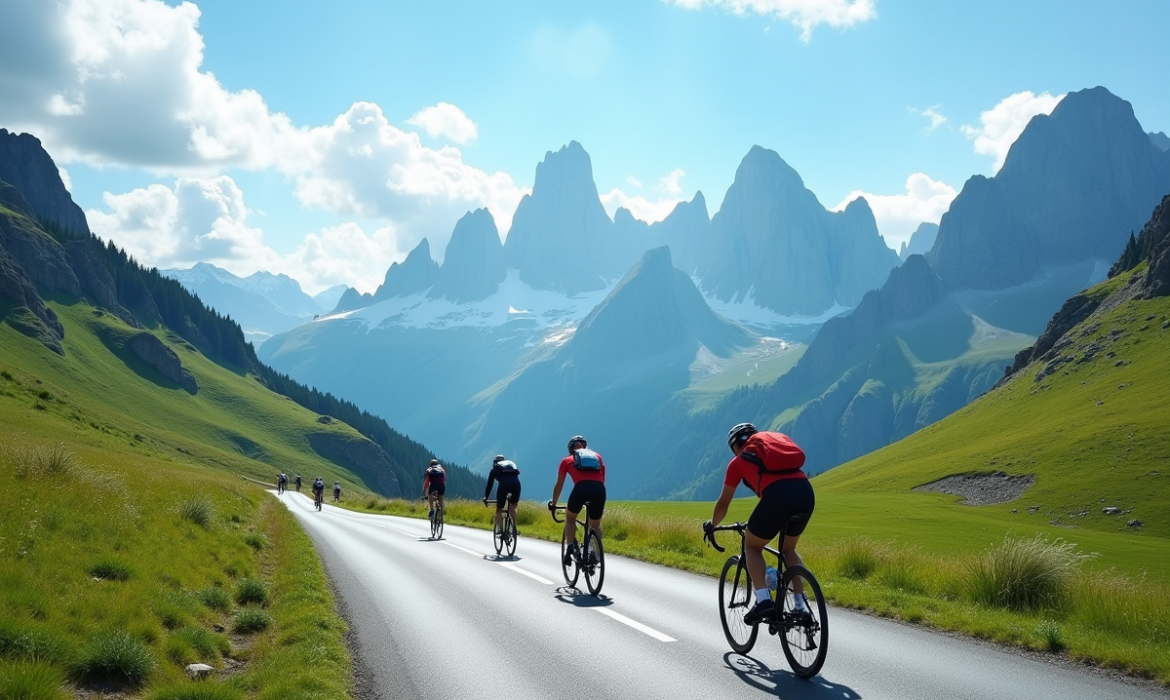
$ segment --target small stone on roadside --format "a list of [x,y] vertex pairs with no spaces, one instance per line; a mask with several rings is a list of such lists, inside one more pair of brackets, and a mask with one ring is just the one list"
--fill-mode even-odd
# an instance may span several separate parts
[[188,676],[195,680],[202,680],[208,678],[214,670],[212,666],[201,663],[195,663],[187,665],[186,672]]
[[1116,515],[1121,514],[1122,510],[1118,507],[1106,507],[1102,509],[1102,513],[1108,515]]

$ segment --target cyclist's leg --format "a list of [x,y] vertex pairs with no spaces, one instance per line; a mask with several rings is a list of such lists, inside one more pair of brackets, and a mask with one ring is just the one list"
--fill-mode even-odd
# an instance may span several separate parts
[[589,527],[595,530],[599,539],[602,538],[602,529],[601,520],[603,516],[606,500],[606,490],[603,482],[585,482],[589,484],[587,487],[590,499],[588,504],[587,513],[589,519],[588,523]]
[[499,502],[497,502],[494,517],[494,522],[496,530],[502,529],[502,520],[503,508]]

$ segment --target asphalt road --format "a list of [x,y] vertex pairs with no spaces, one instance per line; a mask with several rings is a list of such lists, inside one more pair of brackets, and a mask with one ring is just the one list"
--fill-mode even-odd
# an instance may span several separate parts
[[714,579],[609,555],[602,598],[564,588],[557,544],[520,537],[515,559],[497,561],[490,532],[448,525],[442,541],[430,541],[427,521],[356,513],[327,505],[318,513],[304,495],[289,493],[279,497],[299,519],[314,542],[346,606],[354,634],[357,660],[377,697],[443,700],[497,696],[512,698],[762,698],[855,700],[1076,699],[1166,699],[1168,695],[1153,688],[1130,685],[1062,663],[1051,663],[983,644],[831,607],[829,655],[821,674],[808,682],[790,673],[778,640],[763,632],[749,657],[731,652],[721,632]]

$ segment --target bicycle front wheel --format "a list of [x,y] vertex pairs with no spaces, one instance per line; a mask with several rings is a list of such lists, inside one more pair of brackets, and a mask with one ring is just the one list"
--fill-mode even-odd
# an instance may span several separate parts
[[744,623],[744,617],[751,608],[753,595],[749,581],[748,572],[738,556],[732,556],[725,562],[720,576],[719,599],[720,618],[725,636],[729,644],[734,651],[741,654],[748,654],[754,646],[760,627]]
[[[820,670],[827,656],[828,636],[827,607],[819,585],[812,573],[802,566],[791,566],[786,569],[783,578],[783,590],[778,593],[778,602],[782,607],[780,622],[783,634],[781,641],[784,654],[795,674],[804,678],[815,676]],[[797,611],[794,605],[798,595],[803,595],[805,610]],[[803,587],[803,594],[796,591]]]
[[561,550],[561,560],[564,579],[567,586],[571,587],[575,586],[579,577],[580,571],[578,564],[578,557],[569,555],[569,543],[562,535]]
[[590,593],[595,596],[599,595],[604,582],[605,568],[604,552],[600,538],[595,530],[589,527],[585,539],[585,546],[582,557],[587,587]]
[[507,555],[510,557],[514,556],[516,550],[518,534],[514,520],[509,515],[505,514],[504,518],[505,532],[505,540]]

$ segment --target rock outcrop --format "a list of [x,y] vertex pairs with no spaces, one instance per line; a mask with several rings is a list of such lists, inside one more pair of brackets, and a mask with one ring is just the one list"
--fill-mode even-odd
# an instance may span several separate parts
[[457,223],[445,252],[444,261],[428,294],[432,299],[445,298],[458,304],[481,300],[495,293],[507,275],[503,247],[493,217],[487,209],[478,209],[463,216]]
[[903,243],[899,251],[899,257],[903,262],[911,255],[918,254],[924,255],[931,249],[937,236],[940,225],[928,222],[922,222],[912,234],[910,240]]
[[147,331],[143,331],[131,337],[125,344],[125,348],[136,357],[157,370],[162,376],[179,385],[189,393],[193,394],[198,391],[198,385],[195,378],[182,364],[175,352],[155,335]]
[[11,184],[21,191],[31,206],[35,219],[55,225],[77,237],[87,236],[90,231],[83,212],[72,200],[61,179],[59,170],[38,139],[30,134],[14,134],[0,127],[0,179]]
[[434,285],[438,277],[439,266],[431,257],[429,241],[424,237],[402,263],[394,262],[387,271],[383,282],[373,294],[361,294],[351,287],[345,291],[332,313],[336,313],[365,307],[382,300],[398,296],[405,296],[425,291]]
[[366,483],[375,485],[379,493],[391,498],[402,497],[403,492],[386,452],[372,441],[363,437],[355,437],[335,432],[319,432],[309,434],[308,439],[311,447],[322,457],[342,466],[362,478]]

